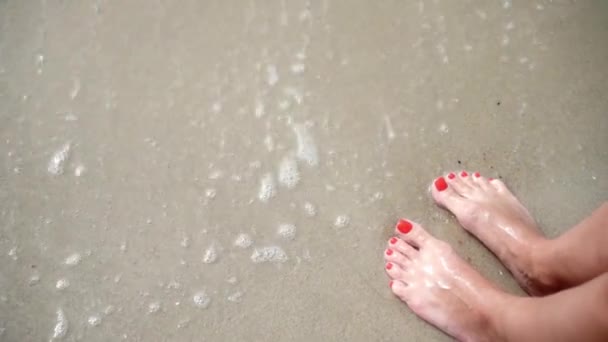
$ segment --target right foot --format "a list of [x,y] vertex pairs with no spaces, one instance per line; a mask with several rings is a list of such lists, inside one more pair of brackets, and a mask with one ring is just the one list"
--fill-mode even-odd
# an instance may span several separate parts
[[483,242],[503,263],[511,272],[525,291],[532,295],[542,295],[555,291],[555,285],[542,265],[535,259],[535,251],[542,249],[542,245],[548,241],[540,232],[534,220],[526,209],[508,189],[501,180],[483,178],[479,173],[469,174],[464,171],[457,175],[453,173],[436,179],[432,187],[432,195],[437,204],[452,212],[464,228]]

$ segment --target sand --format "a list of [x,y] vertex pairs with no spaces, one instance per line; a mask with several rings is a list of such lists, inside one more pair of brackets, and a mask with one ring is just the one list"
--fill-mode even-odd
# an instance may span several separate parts
[[[423,224],[436,236],[449,242],[484,275],[513,293],[522,293],[508,272],[479,242],[464,232],[450,214],[435,207],[427,191],[431,180],[442,172],[464,169],[502,178],[531,210],[548,236],[556,236],[586,216],[605,199],[608,188],[608,43],[607,1],[422,1],[418,2],[324,1],[28,1],[0,0],[0,340],[5,341],[413,341],[443,341],[449,338],[417,318],[389,292],[381,254],[398,218],[407,217]],[[297,227],[297,232],[278,233],[282,223]]]

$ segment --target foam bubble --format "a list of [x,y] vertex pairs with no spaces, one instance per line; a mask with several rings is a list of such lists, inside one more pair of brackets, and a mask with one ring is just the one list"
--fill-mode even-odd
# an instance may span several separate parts
[[56,289],[61,290],[63,290],[69,287],[70,285],[70,283],[68,279],[64,278],[57,280],[56,285]]
[[258,196],[259,200],[263,202],[267,202],[276,195],[276,186],[275,181],[271,173],[268,173],[263,176],[261,180],[260,185]]
[[78,164],[74,170],[74,174],[76,177],[80,177],[86,171],[86,167],[84,165],[80,164],[79,165]]
[[238,235],[234,242],[234,245],[241,248],[247,248],[251,246],[253,242],[251,237],[248,234],[242,233]]
[[304,63],[295,63],[291,65],[291,69],[292,73],[296,74],[300,74],[304,72],[306,67]]
[[78,264],[79,264],[82,259],[81,255],[78,253],[73,253],[65,259],[64,264],[70,266],[74,266]]
[[334,225],[339,228],[343,228],[349,225],[350,221],[350,220],[349,216],[345,215],[341,215],[335,218]]
[[51,341],[55,340],[60,339],[66,336],[69,328],[69,323],[67,318],[63,310],[64,309],[59,308],[56,312],[56,323],[53,330],[53,334],[51,340]]
[[300,174],[298,168],[297,162],[295,158],[291,156],[286,156],[281,162],[279,166],[278,179],[281,184],[289,189],[293,188],[299,183],[300,179]]
[[205,194],[208,199],[213,199],[215,198],[217,194],[217,190],[213,188],[208,188],[210,189],[206,189]]
[[9,250],[8,255],[14,260],[18,260],[17,251],[17,247],[13,247]]
[[204,291],[200,291],[196,293],[195,293],[193,297],[193,301],[195,306],[202,309],[206,309],[210,304],[211,303],[211,299],[209,295]]
[[102,320],[100,316],[95,314],[96,315],[91,315],[87,320],[88,324],[93,327],[99,326],[100,325]]
[[215,246],[211,245],[213,246],[208,247],[203,256],[203,257],[202,261],[207,264],[210,264],[215,262],[218,258],[218,254],[216,249]]
[[292,240],[295,238],[296,232],[296,226],[293,224],[280,224],[277,230],[277,234],[283,238],[288,240]]
[[242,301],[243,293],[243,292],[237,290],[237,291],[233,293],[227,297],[227,300],[234,303],[238,303]]
[[317,211],[315,205],[310,202],[305,202],[304,205],[304,209],[306,213],[309,217],[313,217],[315,216]]
[[161,310],[161,306],[160,302],[156,301],[151,303],[148,305],[148,312],[152,314],[156,313]]
[[296,157],[312,166],[318,165],[318,152],[317,147],[308,129],[305,125],[301,124],[293,124],[293,130],[296,136],[297,144],[297,148]]
[[269,247],[256,248],[253,252],[251,256],[251,260],[255,263],[273,262],[277,262],[281,263],[288,260],[287,256],[283,249],[277,246],[267,246]]
[[71,148],[71,143],[69,142],[64,144],[61,148],[54,153],[47,166],[47,171],[53,175],[59,175],[63,174],[64,170],[64,166],[66,161],[69,157],[70,152]]
[[28,285],[33,286],[39,283],[40,281],[40,275],[38,274],[34,274],[29,278],[28,283]]

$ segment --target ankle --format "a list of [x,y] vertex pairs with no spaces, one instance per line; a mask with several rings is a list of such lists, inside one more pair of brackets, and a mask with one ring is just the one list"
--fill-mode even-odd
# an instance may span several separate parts
[[559,274],[564,265],[560,263],[556,253],[557,245],[555,240],[543,238],[535,243],[530,250],[530,261],[528,265],[528,270],[527,275],[530,281],[530,286],[529,290],[530,294],[537,296],[547,295],[558,291],[562,289],[563,285]]
[[509,317],[513,307],[518,305],[517,304],[521,298],[499,290],[495,290],[492,294],[490,294],[485,298],[490,299],[485,307],[484,314],[487,325],[486,329],[488,341],[509,341],[509,336],[505,327],[505,322]]

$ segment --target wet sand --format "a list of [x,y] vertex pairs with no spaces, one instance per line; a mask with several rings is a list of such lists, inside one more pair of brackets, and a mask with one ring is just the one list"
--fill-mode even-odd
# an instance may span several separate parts
[[483,274],[513,293],[521,293],[511,276],[479,242],[459,228],[453,216],[435,207],[427,191],[431,180],[444,171],[465,169],[504,179],[535,216],[548,236],[556,236],[583,218],[607,198],[608,176],[608,43],[608,4],[604,1],[422,1],[418,2],[320,1],[23,1],[0,1],[0,259],[0,339],[4,341],[78,340],[179,341],[441,341],[449,338],[420,320],[389,292],[381,254],[397,219],[404,216],[422,223],[436,236],[449,242]]

